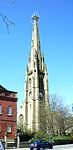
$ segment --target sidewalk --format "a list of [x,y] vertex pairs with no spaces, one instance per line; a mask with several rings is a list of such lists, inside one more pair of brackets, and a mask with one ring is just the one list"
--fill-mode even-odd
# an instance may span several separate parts
[[30,150],[30,148],[7,148],[9,149],[4,149],[7,150]]

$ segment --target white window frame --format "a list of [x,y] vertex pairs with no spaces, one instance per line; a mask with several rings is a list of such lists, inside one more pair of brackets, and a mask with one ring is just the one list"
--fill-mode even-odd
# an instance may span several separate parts
[[0,114],[2,114],[2,105],[0,103]]
[[7,125],[6,127],[6,131],[7,133],[11,133],[11,125]]
[[12,116],[12,108],[13,107],[9,106],[7,108],[7,114],[8,116]]

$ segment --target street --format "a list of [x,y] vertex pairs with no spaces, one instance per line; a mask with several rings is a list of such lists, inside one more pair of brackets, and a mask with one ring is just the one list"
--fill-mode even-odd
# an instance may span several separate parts
[[58,145],[53,147],[53,150],[73,150],[73,144],[68,144],[64,145]]
[[[64,145],[58,145],[53,147],[53,150],[73,150],[73,144],[68,144]],[[12,149],[5,149],[8,150],[31,150],[28,148],[14,148]],[[46,149],[44,150],[48,150],[50,149]]]

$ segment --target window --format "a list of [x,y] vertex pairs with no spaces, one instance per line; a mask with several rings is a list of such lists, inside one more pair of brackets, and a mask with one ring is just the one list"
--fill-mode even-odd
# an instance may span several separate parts
[[20,114],[19,119],[22,123],[24,118],[23,115],[23,114]]
[[44,91],[42,90],[44,90],[44,86],[43,79],[42,77],[39,77],[39,86],[40,90]]
[[29,94],[30,97],[32,97],[32,91],[30,91]]
[[1,124],[0,126],[0,133],[1,131]]
[[13,107],[9,106],[7,108],[7,115],[11,116],[12,114],[12,108]]
[[0,105],[0,114],[2,114],[2,105]]
[[29,88],[31,88],[31,78],[29,78]]
[[6,127],[6,131],[7,133],[11,133],[11,125],[7,125]]

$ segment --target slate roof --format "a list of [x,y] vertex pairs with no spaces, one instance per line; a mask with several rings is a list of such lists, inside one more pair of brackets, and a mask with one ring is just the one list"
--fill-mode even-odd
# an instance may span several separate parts
[[2,91],[10,93],[18,93],[13,91],[8,90],[1,85],[0,86],[0,91]]

